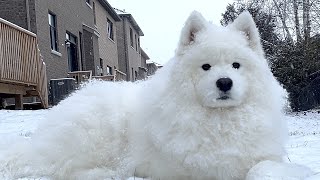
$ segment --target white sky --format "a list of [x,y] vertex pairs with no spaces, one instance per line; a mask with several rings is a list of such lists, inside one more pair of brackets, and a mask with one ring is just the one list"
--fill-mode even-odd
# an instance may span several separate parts
[[225,10],[228,3],[232,3],[234,0],[108,0],[111,6],[125,11],[132,14],[134,18],[144,33],[144,35],[141,39],[141,46],[153,61],[163,64],[173,57],[176,46],[177,45],[181,29],[185,21],[193,10],[197,10],[209,21],[211,21],[215,24],[220,24],[221,15]]

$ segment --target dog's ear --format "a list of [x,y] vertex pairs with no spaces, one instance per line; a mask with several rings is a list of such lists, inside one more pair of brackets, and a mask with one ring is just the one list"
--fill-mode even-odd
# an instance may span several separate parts
[[182,54],[184,49],[188,46],[192,44],[196,39],[197,33],[206,28],[208,23],[205,19],[199,12],[195,11],[193,11],[190,15],[185,24],[181,32],[181,34],[177,50],[176,51],[177,54]]
[[248,11],[244,11],[235,19],[233,23],[228,25],[229,28],[234,30],[239,31],[244,34],[247,38],[249,43],[249,45],[258,55],[263,57],[264,55],[263,49],[261,45],[259,32],[253,19],[251,15]]

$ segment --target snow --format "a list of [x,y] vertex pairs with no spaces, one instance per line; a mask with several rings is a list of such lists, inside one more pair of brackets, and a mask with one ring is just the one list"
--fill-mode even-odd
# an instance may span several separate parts
[[292,114],[289,114],[286,116],[288,124],[290,138],[287,144],[288,157],[288,161],[293,163],[302,164],[309,167],[316,172],[320,172],[320,110],[314,111],[305,112]]
[[50,110],[27,111],[29,110],[20,111],[16,111],[0,110],[0,137],[1,135],[0,144],[0,152],[2,149],[2,147],[4,147],[10,143],[11,143],[19,139],[29,137],[37,128],[38,122],[39,122],[44,119],[46,114]]
[[290,180],[300,180],[306,178],[304,177],[309,177],[313,175],[313,171],[308,168],[304,166],[291,163],[280,163],[269,161],[264,161],[259,163],[255,166],[248,172],[246,180],[283,180],[281,179]]
[[[289,133],[289,139],[286,147],[288,154],[287,163],[292,164],[297,164],[302,165],[308,167],[315,172],[320,172],[320,110],[315,110],[311,111],[298,113],[287,113],[286,118],[288,123]],[[1,155],[1,150],[5,150],[6,146],[13,142],[23,138],[28,139],[29,137],[38,127],[39,122],[42,121],[50,110],[42,110],[30,111],[26,110],[22,111],[0,110],[0,157]],[[307,179],[310,180],[320,179],[320,173],[310,178]],[[134,178],[129,178],[132,180]]]

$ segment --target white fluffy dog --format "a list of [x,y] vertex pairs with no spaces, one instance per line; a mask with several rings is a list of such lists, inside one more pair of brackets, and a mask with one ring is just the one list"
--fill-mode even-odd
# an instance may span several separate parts
[[124,179],[131,176],[146,177],[153,179],[216,179],[220,180],[245,179],[247,173],[251,167],[264,160],[281,161],[285,152],[284,147],[287,132],[286,125],[282,117],[283,90],[273,76],[265,59],[258,32],[251,15],[247,12],[242,13],[233,23],[226,27],[218,27],[209,23],[197,12],[193,12],[185,23],[174,58],[152,78],[144,82],[136,83],[118,83],[96,82],[90,83],[51,110],[49,118],[33,136],[30,141],[16,146],[16,149],[7,155],[5,162],[0,165],[0,177],[11,179],[22,177],[46,177],[51,179]]

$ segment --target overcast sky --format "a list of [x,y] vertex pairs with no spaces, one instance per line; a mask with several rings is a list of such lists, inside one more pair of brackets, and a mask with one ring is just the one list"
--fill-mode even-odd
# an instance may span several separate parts
[[186,19],[193,10],[198,10],[208,21],[212,21],[214,24],[218,24],[221,18],[221,14],[225,11],[227,4],[233,2],[233,0],[107,0],[111,6],[125,11],[132,14],[134,18],[144,33],[144,35],[141,39],[141,46],[153,61],[163,64],[172,58],[178,41],[181,29]]

